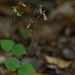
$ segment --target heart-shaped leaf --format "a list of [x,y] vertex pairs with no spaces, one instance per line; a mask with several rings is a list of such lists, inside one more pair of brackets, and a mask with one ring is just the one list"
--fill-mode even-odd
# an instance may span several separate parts
[[11,40],[0,40],[2,49],[7,52],[8,52],[12,49],[15,44],[15,42]]
[[16,71],[19,66],[20,63],[18,59],[12,57],[7,59],[6,59],[4,63],[5,63],[5,65],[8,69],[12,71]]
[[20,74],[24,74],[27,75],[35,73],[35,71],[31,64],[27,63],[25,63],[21,65],[18,71]]
[[12,54],[15,55],[22,55],[26,54],[26,50],[22,44],[17,44],[12,50]]

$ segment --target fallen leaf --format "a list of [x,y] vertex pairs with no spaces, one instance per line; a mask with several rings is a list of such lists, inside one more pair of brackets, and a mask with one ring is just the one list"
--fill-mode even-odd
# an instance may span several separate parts
[[73,16],[66,15],[62,15],[64,19],[65,19],[75,26],[75,18],[71,17]]
[[57,8],[52,11],[51,12],[49,16],[49,19],[52,20],[56,17],[56,15],[60,14],[61,12],[61,14],[70,15],[72,12],[73,14],[73,9],[71,4],[67,2],[67,3],[62,4],[61,6]]
[[73,0],[72,1],[70,0],[67,2],[69,3],[74,6],[75,6],[75,1]]
[[57,65],[58,67],[63,69],[70,66],[72,62],[73,61],[66,61],[59,58],[49,56],[45,55],[47,56],[44,56],[48,63]]

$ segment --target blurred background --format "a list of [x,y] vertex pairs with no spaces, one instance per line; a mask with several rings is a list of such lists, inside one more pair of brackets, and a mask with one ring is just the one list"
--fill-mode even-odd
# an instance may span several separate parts
[[[38,20],[37,25],[36,36],[34,40],[33,45],[30,52],[28,56],[28,58],[23,58],[26,56],[14,56],[14,57],[18,58],[21,62],[28,62],[32,64],[36,71],[36,73],[32,75],[75,75],[75,0],[23,0],[23,2],[28,6],[25,8],[21,6],[18,7],[18,11],[23,12],[22,16],[21,17],[17,17],[16,15],[15,25],[14,23],[14,29],[12,23],[14,19],[14,13],[11,11],[13,10],[12,7],[17,5],[18,4],[20,0],[0,0],[0,39],[13,39],[11,38],[13,37],[15,42],[18,43],[22,43],[25,47],[28,53],[28,49],[30,45],[31,41],[33,38],[33,31],[35,26],[35,22],[38,14],[39,6],[40,5],[44,5],[42,9],[45,10],[45,13],[48,19],[48,21],[44,21],[42,15]],[[11,53],[12,52],[4,52],[0,46],[0,75],[16,75],[16,73],[14,71],[13,73],[6,68],[4,64],[4,60],[8,58],[13,56]],[[29,29],[25,29],[28,24],[30,24],[30,20],[31,20],[34,22],[32,23],[31,24]],[[14,35],[12,37],[12,31],[14,32]]]

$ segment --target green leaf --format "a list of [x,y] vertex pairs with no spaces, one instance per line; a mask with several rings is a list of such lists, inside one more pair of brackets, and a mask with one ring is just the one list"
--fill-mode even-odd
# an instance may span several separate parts
[[12,50],[12,54],[15,55],[22,55],[26,54],[26,50],[22,44],[17,44]]
[[12,57],[7,59],[6,59],[4,63],[5,63],[5,65],[8,69],[12,71],[16,71],[19,67],[19,65],[20,63],[18,59]]
[[23,3],[22,4],[23,7],[27,7],[27,5]]
[[22,0],[21,2],[20,0],[19,5],[22,4]]
[[13,7],[13,12],[17,13],[17,7]]
[[24,29],[26,28],[20,28],[20,30],[19,30],[23,38],[24,37],[25,39],[29,39],[30,37],[26,30]]
[[11,40],[0,40],[2,49],[7,52],[8,52],[12,49],[15,44],[15,42]]
[[24,7],[26,7],[28,6],[21,1],[18,3]]
[[26,28],[29,29],[31,24],[29,23]]
[[21,65],[18,71],[20,74],[26,74],[27,75],[35,73],[35,71],[31,64],[27,63],[25,63]]
[[17,16],[21,16],[21,13],[17,12]]

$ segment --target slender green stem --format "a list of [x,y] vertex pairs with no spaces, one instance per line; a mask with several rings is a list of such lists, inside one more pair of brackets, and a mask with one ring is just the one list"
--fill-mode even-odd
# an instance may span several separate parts
[[33,38],[30,45],[28,50],[29,50],[25,57],[27,57],[29,54],[33,44],[35,37],[36,34],[34,33],[36,33],[37,25],[38,20],[40,16],[38,15],[37,19],[36,20],[33,32],[34,34]]

